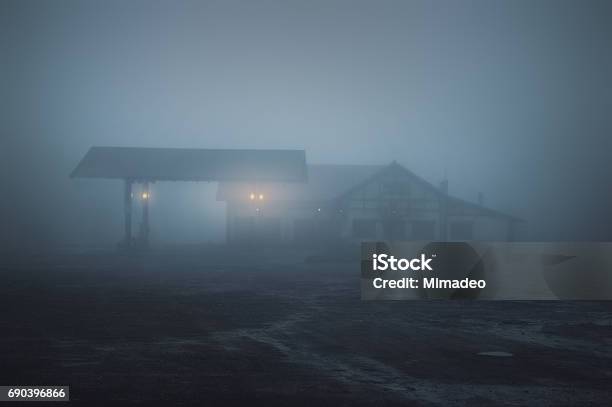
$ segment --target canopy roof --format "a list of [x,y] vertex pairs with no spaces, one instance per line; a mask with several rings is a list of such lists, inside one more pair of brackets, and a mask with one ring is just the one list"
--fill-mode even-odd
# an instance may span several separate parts
[[243,181],[305,182],[307,177],[305,150],[244,150],[210,149],[150,148],[118,147],[92,147],[69,176],[76,178],[95,178],[128,179],[136,181]]

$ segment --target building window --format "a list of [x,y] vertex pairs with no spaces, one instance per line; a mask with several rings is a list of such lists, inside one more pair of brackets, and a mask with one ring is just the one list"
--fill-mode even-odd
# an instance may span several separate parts
[[376,220],[355,219],[352,223],[352,233],[353,237],[360,238],[376,238]]
[[405,222],[400,220],[389,220],[391,221],[386,221],[382,223],[383,229],[384,238],[390,240],[405,240],[406,237],[405,230],[406,229]]
[[412,221],[412,239],[417,240],[431,240],[435,239],[435,221],[425,220],[421,220],[417,221]]
[[473,221],[458,221],[450,223],[450,240],[473,240]]

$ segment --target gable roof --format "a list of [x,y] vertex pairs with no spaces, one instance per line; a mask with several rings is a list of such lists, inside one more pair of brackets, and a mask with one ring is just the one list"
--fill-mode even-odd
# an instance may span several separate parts
[[524,220],[502,212],[456,197],[449,195],[398,163],[394,161],[391,164],[383,167],[377,172],[368,178],[362,181],[340,195],[337,199],[342,199],[347,196],[371,182],[389,171],[396,170],[403,173],[430,192],[442,199],[446,199],[451,209],[458,206],[464,206],[493,217],[500,217],[519,222],[523,222]]
[[72,172],[70,177],[79,178],[112,178],[154,181],[250,181],[303,182],[307,181],[305,150],[244,150],[210,149],[150,148],[120,147],[92,147]]
[[369,183],[390,171],[396,170],[405,174],[415,182],[436,195],[443,194],[440,190],[425,180],[406,168],[394,161],[390,164],[385,166],[380,166],[378,170],[374,173],[340,194],[336,199],[342,199],[349,195],[355,191],[360,189]]

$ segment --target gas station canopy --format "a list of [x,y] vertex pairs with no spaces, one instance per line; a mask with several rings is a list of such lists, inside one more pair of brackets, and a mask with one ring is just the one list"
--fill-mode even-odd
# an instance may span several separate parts
[[[159,181],[218,181],[229,182],[233,181],[250,182],[307,182],[307,172],[305,154],[305,150],[241,150],[207,149],[151,148],[119,147],[91,147],[70,175],[71,178],[104,178],[125,180],[124,201],[125,229],[122,243],[123,247],[133,247],[136,243],[147,247],[149,236],[149,183]],[[142,220],[139,238],[135,241],[132,237],[132,206],[133,196],[132,187],[133,183],[141,183]]]
[[281,182],[306,182],[307,175],[305,150],[254,150],[155,148],[119,147],[92,147],[86,154],[71,174],[71,178],[99,178],[122,179],[138,182],[171,181],[258,181]]

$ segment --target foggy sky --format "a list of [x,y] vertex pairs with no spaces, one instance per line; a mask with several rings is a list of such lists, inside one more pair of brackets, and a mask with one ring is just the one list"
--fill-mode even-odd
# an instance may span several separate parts
[[[0,1],[0,135],[2,244],[11,246],[115,243],[121,236],[121,186],[118,181],[70,180],[67,175],[92,145],[213,148],[305,148],[309,163],[383,164],[396,160],[436,185],[448,173],[451,193],[473,201],[481,190],[489,206],[527,219],[533,240],[610,240],[612,236],[611,148],[612,108],[612,3],[605,1],[272,1],[166,2]],[[177,240],[216,240],[223,229],[223,207],[214,201],[214,184],[190,184],[170,186],[160,184],[157,194],[181,207],[175,218],[156,221]]]

